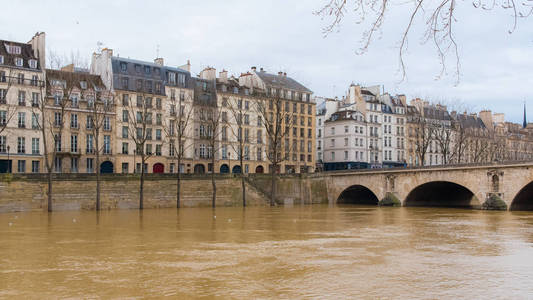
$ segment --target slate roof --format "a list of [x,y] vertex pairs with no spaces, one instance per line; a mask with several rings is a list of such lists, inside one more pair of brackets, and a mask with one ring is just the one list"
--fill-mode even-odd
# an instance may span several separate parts
[[424,117],[429,119],[440,120],[451,120],[451,117],[448,111],[439,109],[430,106],[428,107],[424,107]]
[[462,128],[474,128],[485,129],[486,127],[482,120],[480,118],[465,114],[457,114],[456,118]]
[[[27,68],[31,70],[42,70],[40,65],[39,60],[34,54],[31,44],[21,43],[3,40],[0,40],[0,55],[4,57],[4,65],[12,67],[19,68],[21,67],[16,66],[14,60],[15,57],[19,57],[23,58],[23,64],[22,68]],[[17,46],[21,46],[21,54],[12,54],[8,53],[6,48],[6,44]],[[37,61],[37,68],[35,69],[29,67],[29,59],[33,59]]]
[[290,90],[294,90],[302,92],[312,93],[313,92],[306,87],[290,77],[283,75],[284,76],[268,73],[264,71],[259,71],[255,73],[264,81],[267,86],[272,86],[276,87],[281,85],[282,87]]
[[[46,72],[46,79],[48,82],[48,87],[52,87],[52,81],[57,80],[64,80],[72,82],[77,88],[81,89],[80,81],[83,81],[87,82],[88,89],[89,87],[94,89],[94,85],[100,89],[104,89],[106,87],[102,81],[100,76],[82,72],[75,72],[63,71],[59,70],[47,69]],[[90,86],[92,83],[93,87]]]

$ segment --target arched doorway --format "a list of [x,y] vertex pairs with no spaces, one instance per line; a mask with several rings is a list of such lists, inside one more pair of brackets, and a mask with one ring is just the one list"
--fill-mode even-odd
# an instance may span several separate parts
[[404,204],[406,206],[419,206],[442,207],[449,207],[472,208],[480,207],[481,204],[472,192],[464,186],[452,182],[440,181],[434,181],[436,182],[431,182],[420,185],[411,191],[406,198]]
[[256,167],[255,172],[255,173],[259,173],[260,174],[264,173],[264,169],[263,166],[260,165]]
[[344,190],[340,195],[337,200],[337,204],[348,204],[369,205],[378,205],[379,200],[375,194],[371,190],[364,186],[360,185],[353,185]]
[[113,173],[113,163],[109,161],[105,161],[101,163],[100,168],[100,173],[103,174],[108,174]]
[[226,164],[222,164],[220,167],[220,173],[224,174],[229,173],[229,166]]
[[241,167],[238,165],[234,166],[232,169],[232,173],[236,174],[240,174],[242,171]]
[[164,173],[164,165],[161,163],[157,163],[153,165],[153,173]]
[[511,204],[510,209],[511,210],[520,210],[529,211],[533,210],[533,181],[522,188],[517,194],[514,198]]
[[205,174],[205,166],[202,164],[196,164],[194,167],[194,173],[197,174]]

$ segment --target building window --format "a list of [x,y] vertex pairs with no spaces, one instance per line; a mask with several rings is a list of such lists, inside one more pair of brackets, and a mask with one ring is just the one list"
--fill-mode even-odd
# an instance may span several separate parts
[[129,171],[129,164],[127,163],[122,163],[122,172],[123,174],[127,174]]
[[122,113],[122,120],[123,122],[127,122],[129,121],[128,112],[127,110],[123,110]]
[[71,135],[71,153],[77,153],[78,151],[78,136],[76,135]]
[[4,56],[0,55],[0,64],[4,64]]
[[62,170],[62,159],[60,157],[56,157],[54,161],[54,166],[55,172],[60,173]]
[[25,123],[25,112],[18,112],[18,127],[21,128],[26,128]]
[[122,145],[122,154],[128,154],[129,150],[128,152],[129,148],[129,144],[127,142],[123,142]]
[[22,154],[26,153],[25,152],[25,137],[18,137],[17,140],[17,153]]
[[126,62],[122,62],[120,63],[121,69],[122,72],[126,72],[127,70],[127,64]]
[[122,138],[128,138],[128,132],[129,128],[127,126],[123,126],[122,129]]
[[[92,158],[87,158],[86,161],[86,172],[89,173],[93,173],[94,171],[94,159]],[[76,171],[74,172],[77,172],[78,166],[77,167],[78,161],[77,158],[75,163],[76,165]],[[74,165],[74,160],[73,163],[72,165]]]
[[38,161],[32,161],[32,173],[39,173],[40,171],[40,162]]
[[104,135],[104,154],[111,154],[110,141],[110,136],[108,135]]
[[26,161],[24,160],[18,160],[18,173],[25,173],[26,171]]
[[76,114],[71,114],[71,128],[76,129],[78,129],[79,125],[78,127],[78,115]]
[[19,57],[16,57],[15,60],[15,65],[19,67],[22,67],[23,65],[23,59]]
[[7,152],[7,145],[6,136],[0,136],[0,153],[4,153]]
[[71,172],[73,173],[77,173],[78,171],[78,163],[79,161],[77,157],[72,157],[71,160]]
[[21,106],[25,106],[25,98],[26,94],[25,91],[18,91],[18,105]]
[[40,142],[39,138],[32,138],[32,154],[36,155],[40,154]]

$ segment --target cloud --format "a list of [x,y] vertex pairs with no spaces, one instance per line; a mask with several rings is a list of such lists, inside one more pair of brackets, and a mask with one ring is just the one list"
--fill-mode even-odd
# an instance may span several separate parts
[[[457,99],[479,109],[484,108],[506,113],[507,119],[519,122],[522,114],[522,101],[533,98],[533,65],[532,46],[533,26],[529,26],[532,19],[520,20],[518,30],[512,34],[506,33],[513,25],[506,12],[498,11],[486,12],[471,8],[469,3],[459,3],[456,27],[456,36],[460,46],[461,82],[456,86],[452,71],[453,60],[449,60],[449,73],[440,80],[434,80],[440,69],[438,57],[430,44],[420,45],[422,29],[416,27],[409,39],[407,58],[408,76],[407,81],[399,82],[397,48],[400,35],[406,24],[405,13],[408,6],[393,7],[380,34],[364,55],[355,55],[363,28],[357,24],[353,15],[349,15],[338,31],[324,38],[321,29],[327,23],[311,13],[322,6],[326,1],[240,1],[236,0],[191,2],[185,1],[38,1],[29,1],[19,1],[3,7],[3,16],[0,20],[0,28],[6,29],[0,34],[2,39],[26,41],[37,31],[46,31],[48,47],[60,53],[79,52],[88,57],[96,48],[99,40],[122,56],[151,61],[155,58],[157,45],[167,64],[178,66],[191,59],[194,74],[209,65],[220,69],[224,68],[237,75],[253,66],[263,67],[272,72],[282,70],[308,86],[316,95],[329,97],[342,96],[351,82],[367,85],[383,84],[388,92],[405,94],[409,97],[424,95],[436,99]],[[424,24],[421,16],[418,25]]]

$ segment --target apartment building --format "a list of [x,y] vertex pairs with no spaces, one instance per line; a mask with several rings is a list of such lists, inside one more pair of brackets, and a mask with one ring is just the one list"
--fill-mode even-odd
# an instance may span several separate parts
[[[280,164],[277,172],[292,173],[301,173],[314,172],[316,165],[316,104],[309,89],[283,72],[275,74],[269,73],[262,68],[258,71],[255,66],[239,77],[239,84],[249,88],[251,94],[257,96],[256,101],[262,101],[266,107],[268,120],[264,123],[273,122],[279,117],[283,117],[280,123],[283,133],[280,152],[284,159]],[[270,146],[271,136],[266,136]],[[269,164],[269,173],[273,164]]]
[[0,40],[0,173],[12,172],[17,173],[35,173],[44,172],[43,167],[43,141],[41,137],[41,132],[38,127],[42,117],[36,110],[45,91],[44,75],[45,61],[45,33],[37,33],[28,43]]
[[114,173],[113,164],[115,160],[114,151],[115,138],[113,132],[115,125],[115,103],[113,95],[105,86],[99,76],[90,74],[85,71],[76,70],[72,64],[59,70],[46,69],[46,96],[44,125],[46,129],[49,158],[53,163],[53,171],[59,173],[95,173],[99,167],[101,173]]

